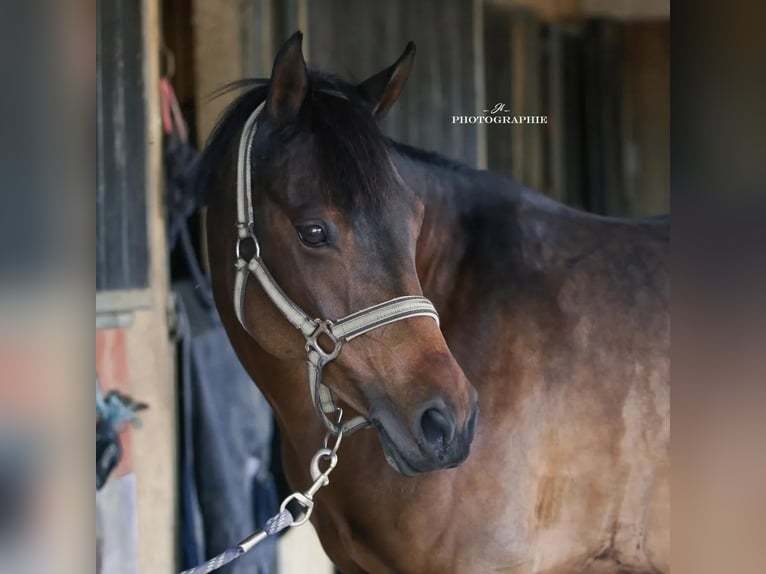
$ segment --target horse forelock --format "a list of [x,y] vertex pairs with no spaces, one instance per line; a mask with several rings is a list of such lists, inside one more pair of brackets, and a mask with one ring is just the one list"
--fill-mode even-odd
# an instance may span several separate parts
[[[309,74],[309,91],[298,116],[282,125],[271,126],[266,123],[256,143],[254,154],[261,158],[288,152],[291,143],[303,136],[311,137],[314,158],[306,158],[307,170],[313,165],[325,201],[345,212],[367,211],[379,213],[394,189],[399,188],[388,152],[389,143],[380,130],[369,106],[358,93],[354,85],[336,76],[311,70]],[[215,188],[214,176],[224,165],[230,165],[236,154],[241,131],[249,116],[267,97],[269,85],[267,79],[254,79],[237,82],[219,91],[218,95],[245,87],[250,88],[229,105],[213,130],[198,161],[195,180],[200,197],[207,198],[209,192]],[[253,164],[258,169],[257,159]]]

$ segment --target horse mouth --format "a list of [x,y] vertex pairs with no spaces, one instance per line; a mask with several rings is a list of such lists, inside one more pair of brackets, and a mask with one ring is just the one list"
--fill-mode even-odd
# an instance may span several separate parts
[[387,462],[394,470],[405,476],[411,477],[424,472],[410,464],[398,449],[388,433],[379,421],[373,420],[373,424],[378,432],[384,455]]

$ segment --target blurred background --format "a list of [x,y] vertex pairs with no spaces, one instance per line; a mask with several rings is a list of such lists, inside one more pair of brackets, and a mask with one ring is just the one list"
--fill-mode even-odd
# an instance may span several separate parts
[[[276,452],[279,447],[268,406],[238,365],[210,303],[207,284],[201,208],[188,187],[195,157],[223,109],[236,94],[211,97],[222,86],[245,77],[268,77],[277,48],[297,29],[303,30],[307,64],[360,81],[394,62],[410,39],[417,43],[416,64],[401,98],[382,125],[391,138],[440,153],[479,168],[499,171],[559,200],[593,212],[614,215],[645,215],[669,212],[670,31],[669,1],[655,0],[101,0],[97,2],[96,386],[98,406],[97,451],[97,546],[99,573],[177,573],[239,541],[271,514],[285,489]],[[263,547],[223,573],[332,573],[309,525]],[[479,115],[501,102],[515,115],[545,115],[547,125],[452,124],[452,115]],[[1,492],[15,493],[1,481]]]

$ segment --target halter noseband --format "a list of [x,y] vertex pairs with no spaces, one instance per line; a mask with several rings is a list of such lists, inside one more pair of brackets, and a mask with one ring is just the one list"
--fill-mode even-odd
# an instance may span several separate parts
[[[257,128],[256,120],[265,103],[260,104],[247,120],[240,138],[237,171],[237,222],[238,238],[236,248],[236,273],[233,297],[236,316],[244,329],[249,332],[244,320],[245,295],[248,278],[252,275],[256,278],[268,297],[290,324],[304,336],[306,344],[309,389],[314,406],[329,431],[346,435],[369,424],[362,415],[340,424],[329,418],[339,411],[332,392],[322,381],[322,371],[325,365],[337,357],[344,343],[384,325],[416,316],[429,316],[439,323],[439,317],[432,303],[422,296],[402,296],[364,309],[335,321],[311,318],[284,293],[267,269],[261,257],[260,248],[254,229],[252,194],[252,144]],[[251,242],[255,253],[248,259],[243,255],[242,248],[245,242]],[[326,352],[317,340],[324,335],[332,345],[332,349]]]

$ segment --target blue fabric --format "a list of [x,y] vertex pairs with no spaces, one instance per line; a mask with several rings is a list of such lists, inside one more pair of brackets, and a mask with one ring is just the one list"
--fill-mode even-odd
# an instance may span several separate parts
[[[182,398],[182,447],[181,451],[182,533],[184,568],[194,567],[237,543],[259,527],[279,510],[274,482],[269,472],[273,422],[269,405],[242,367],[233,351],[215,310],[206,308],[191,282],[180,282],[173,287],[178,299],[181,342]],[[276,539],[267,539],[250,552],[220,570],[221,574],[276,574]]]
[[135,428],[140,428],[140,420],[136,413],[138,405],[130,401],[128,397],[123,396],[115,392],[111,392],[104,396],[97,376],[96,381],[96,411],[99,417],[110,424],[116,432],[121,432],[124,428],[126,423],[131,422]]

